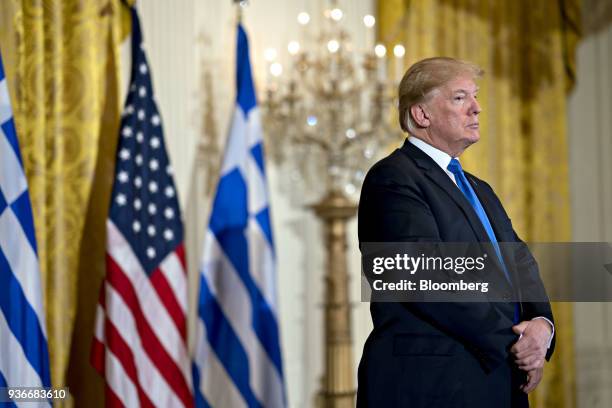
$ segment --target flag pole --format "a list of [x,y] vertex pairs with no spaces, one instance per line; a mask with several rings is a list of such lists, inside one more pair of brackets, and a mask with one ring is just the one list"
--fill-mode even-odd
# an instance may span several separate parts
[[232,0],[232,1],[236,6],[237,25],[242,23],[242,8],[249,4],[247,0]]

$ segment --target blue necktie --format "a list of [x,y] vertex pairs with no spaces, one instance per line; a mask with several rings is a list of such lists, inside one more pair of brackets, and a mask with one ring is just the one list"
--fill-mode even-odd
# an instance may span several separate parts
[[[500,262],[504,274],[511,286],[512,284],[509,273],[504,262],[499,245],[492,227],[484,209],[468,180],[465,175],[458,160],[453,158],[450,162],[447,168],[455,177],[457,185],[469,202],[480,220],[488,236],[490,241],[494,248]],[[514,318],[516,324],[519,320],[519,310],[518,303],[515,303],[515,309]]]

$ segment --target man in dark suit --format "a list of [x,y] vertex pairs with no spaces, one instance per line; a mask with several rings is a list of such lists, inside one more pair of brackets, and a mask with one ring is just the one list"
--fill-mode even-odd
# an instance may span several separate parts
[[[535,261],[512,227],[510,220],[497,196],[487,183],[462,170],[457,159],[464,150],[480,138],[478,116],[481,110],[477,100],[478,87],[475,82],[484,72],[473,64],[449,58],[430,58],[416,63],[406,72],[399,86],[399,123],[409,136],[403,146],[373,166],[366,177],[362,190],[358,215],[360,245],[370,242],[485,242],[493,248],[501,267],[490,271],[503,281],[509,294],[504,301],[470,303],[444,302],[371,303],[371,312],[374,328],[365,344],[358,374],[357,407],[528,407],[527,394],[536,387],[543,375],[544,360],[550,358],[554,348],[554,324],[549,301],[535,302],[521,301],[518,286],[530,285],[543,288]],[[501,242],[518,243],[509,249],[501,250]]]

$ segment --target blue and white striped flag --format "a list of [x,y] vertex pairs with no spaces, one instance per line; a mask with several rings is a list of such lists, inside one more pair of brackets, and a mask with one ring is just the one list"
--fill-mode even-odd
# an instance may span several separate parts
[[203,258],[200,267],[200,291],[198,303],[198,319],[193,370],[196,403],[198,407],[282,407],[286,405],[278,327],[275,275],[275,262],[263,152],[262,127],[251,74],[247,35],[240,24],[237,30],[237,91],[236,106],[224,156],[220,177],[205,238]]
[[0,387],[50,387],[49,360],[40,279],[40,275],[33,219],[27,183],[14,124],[5,74],[0,55],[0,312]]

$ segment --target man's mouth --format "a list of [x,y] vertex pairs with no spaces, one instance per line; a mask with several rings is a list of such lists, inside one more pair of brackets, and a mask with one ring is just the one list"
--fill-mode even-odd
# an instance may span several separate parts
[[479,129],[479,123],[472,123],[474,124],[469,124],[467,127],[471,129]]

